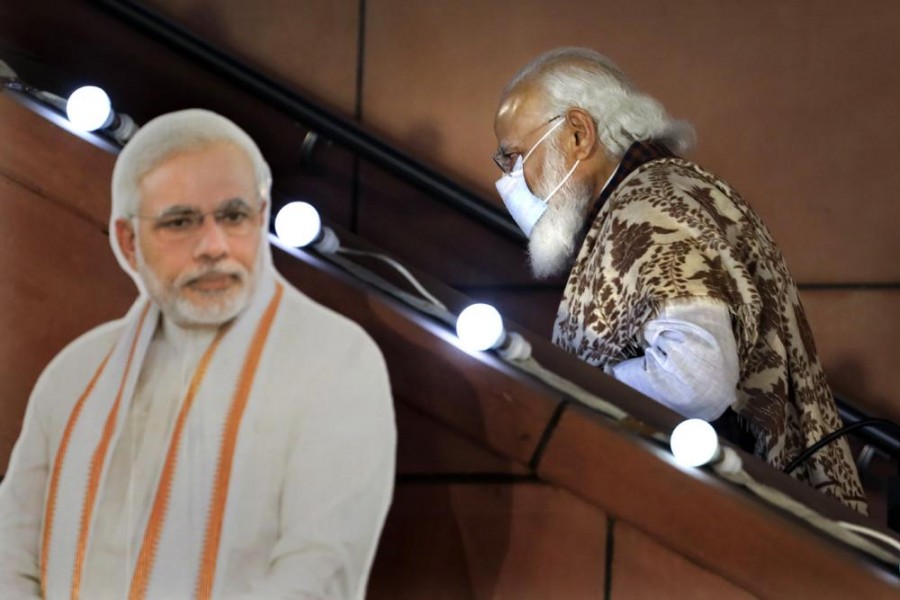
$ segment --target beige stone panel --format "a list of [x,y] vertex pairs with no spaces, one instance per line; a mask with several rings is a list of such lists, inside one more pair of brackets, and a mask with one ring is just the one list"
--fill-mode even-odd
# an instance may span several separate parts
[[612,56],[641,87],[658,98],[677,116],[695,122],[701,143],[693,157],[731,182],[756,207],[779,241],[797,278],[803,281],[897,281],[900,267],[891,257],[900,255],[900,238],[893,230],[900,217],[900,205],[892,199],[900,185],[900,170],[893,167],[900,137],[900,72],[893,65],[900,49],[900,4],[882,0],[865,0],[852,4],[806,0],[741,3],[706,0],[676,3],[654,0],[637,3],[578,0],[547,3],[536,0],[484,2],[405,2],[398,0],[367,1],[364,101],[364,122],[418,157],[445,170],[497,203],[492,183],[499,174],[489,157],[495,146],[491,124],[501,88],[518,68],[543,50],[562,45],[590,45]]
[[244,0],[152,0],[146,3],[158,9],[200,37],[288,84],[295,89],[309,95],[349,116],[354,112],[356,93],[356,76],[359,2],[352,0],[267,0],[263,2],[248,2]]
[[900,337],[900,290],[803,290],[801,294],[822,362],[834,391],[845,396],[866,412],[900,423],[900,390],[897,385],[897,366],[900,361],[897,341]]

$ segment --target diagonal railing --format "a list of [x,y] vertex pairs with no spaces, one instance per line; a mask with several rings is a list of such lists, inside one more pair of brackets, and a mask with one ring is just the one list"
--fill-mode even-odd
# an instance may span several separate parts
[[371,134],[358,124],[337,115],[311,102],[284,85],[248,66],[239,60],[206,42],[159,13],[131,0],[89,0],[124,22],[177,50],[185,57],[220,75],[235,85],[250,92],[291,117],[305,124],[313,131],[338,144],[443,202],[468,215],[504,237],[521,243],[525,241],[523,234],[507,216],[480,197],[453,180]]

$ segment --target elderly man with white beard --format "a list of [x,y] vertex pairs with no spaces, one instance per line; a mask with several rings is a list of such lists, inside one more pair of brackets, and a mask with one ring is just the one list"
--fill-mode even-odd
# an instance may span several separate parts
[[[499,147],[493,159],[504,173],[496,187],[515,221],[529,238],[530,265],[536,277],[556,276],[571,268],[555,324],[553,343],[683,415],[716,422],[720,430],[780,469],[804,448],[841,426],[792,277],[769,232],[741,196],[722,179],[677,156],[693,147],[692,126],[669,117],[659,102],[639,91],[609,59],[588,49],[566,48],[546,52],[521,70],[505,88],[494,123]],[[848,445],[842,440],[824,448],[793,474],[863,513],[866,501]]]
[[118,157],[113,175],[110,229],[113,252],[142,292],[126,316],[87,333],[62,351],[43,372],[30,398],[25,421],[0,490],[0,598],[361,598],[392,493],[396,431],[386,368],[378,348],[359,327],[302,295],[275,272],[266,234],[271,183],[270,170],[253,140],[229,120],[208,111],[186,110],[159,117],[141,128]]

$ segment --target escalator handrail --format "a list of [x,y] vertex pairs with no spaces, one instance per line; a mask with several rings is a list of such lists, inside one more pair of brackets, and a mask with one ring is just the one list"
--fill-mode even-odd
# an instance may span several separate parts
[[[867,444],[877,448],[895,459],[900,460],[900,438],[894,429],[870,426],[854,430],[853,435]],[[848,400],[839,395],[835,394],[835,399],[839,414],[846,425],[850,425],[865,420],[871,419],[871,417],[853,406]]]
[[308,100],[286,86],[264,75],[225,52],[204,41],[166,17],[132,0],[88,0],[131,26],[165,43],[168,47],[176,50],[301,122],[317,133],[377,165],[393,175],[472,217],[485,226],[513,241],[523,244],[527,240],[511,219],[480,196],[373,135],[353,121],[343,118]]

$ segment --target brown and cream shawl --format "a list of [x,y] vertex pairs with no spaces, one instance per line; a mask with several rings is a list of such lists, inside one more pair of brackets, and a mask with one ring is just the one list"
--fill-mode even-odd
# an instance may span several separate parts
[[[570,274],[554,328],[554,343],[601,369],[643,354],[642,329],[664,303],[701,297],[723,302],[730,308],[741,368],[734,411],[755,437],[755,453],[777,468],[784,468],[800,451],[842,425],[829,389],[794,282],[768,230],[739,194],[723,181],[694,164],[675,157],[643,163],[616,186],[593,221]],[[814,455],[793,475],[861,512],[866,512],[865,499],[848,445],[842,438]]]

